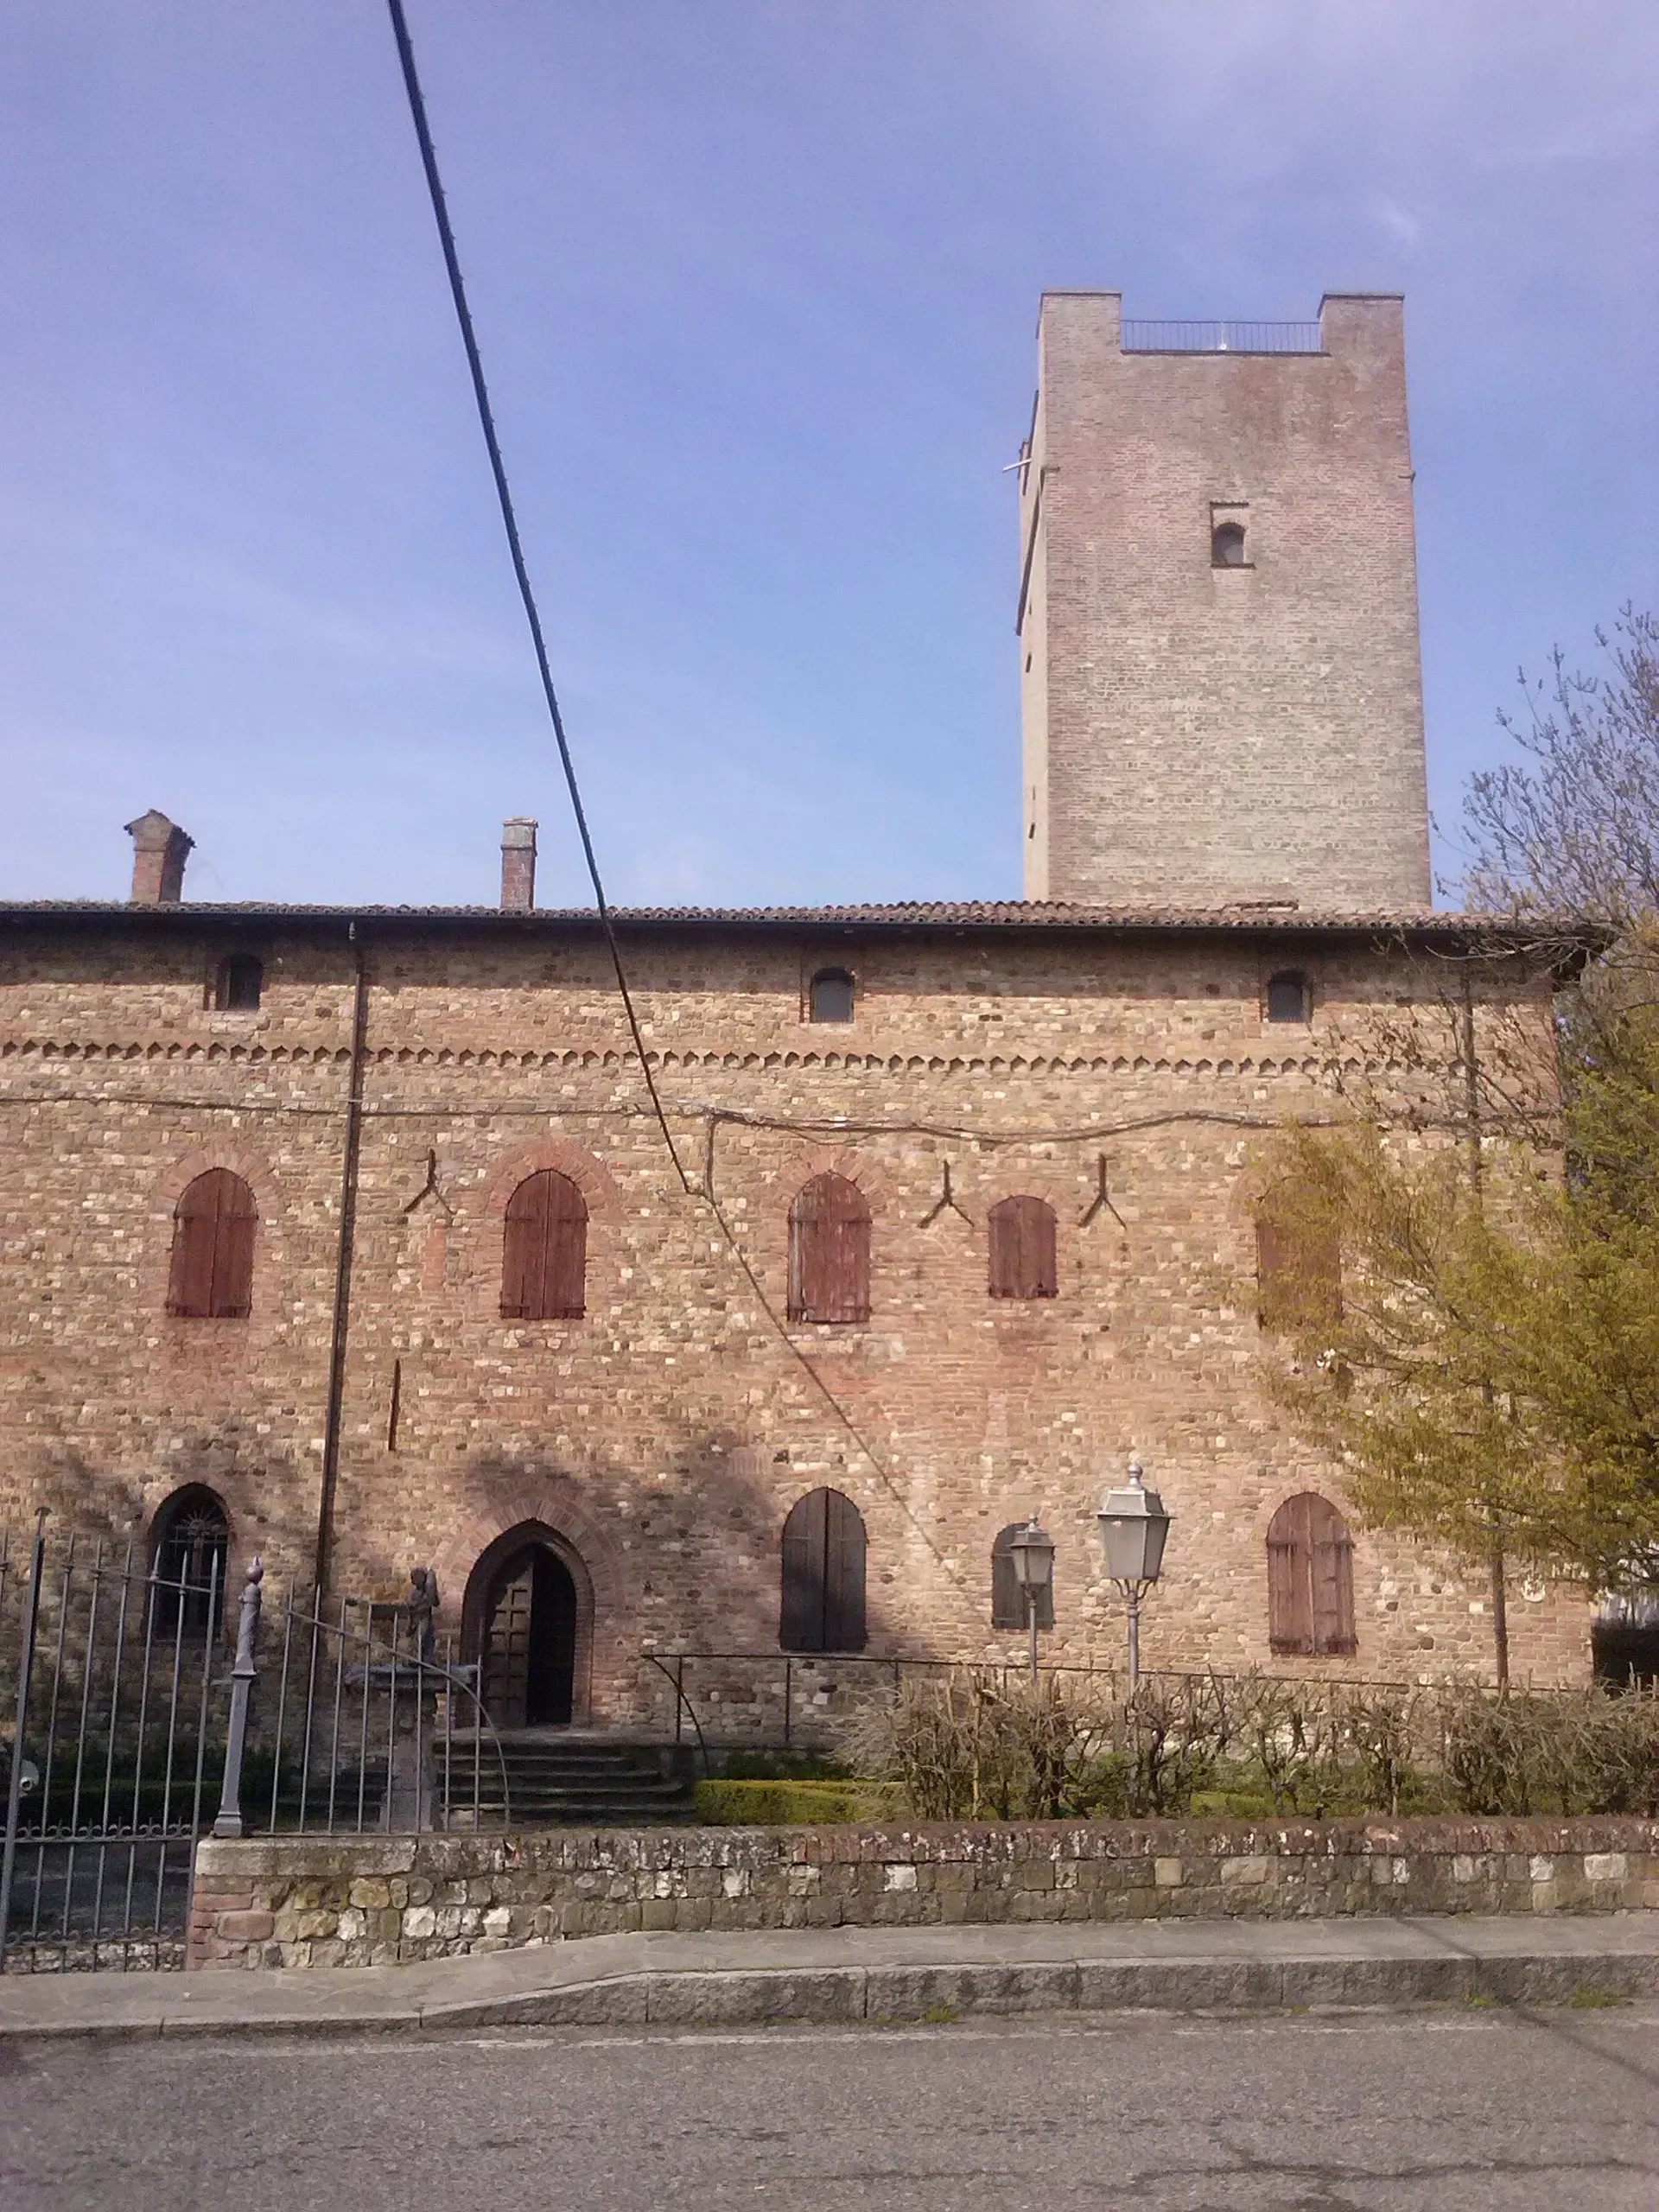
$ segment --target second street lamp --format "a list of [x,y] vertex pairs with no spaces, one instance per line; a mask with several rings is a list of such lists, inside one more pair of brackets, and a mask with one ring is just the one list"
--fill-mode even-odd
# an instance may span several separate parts
[[1138,1687],[1140,1676],[1139,1613],[1141,1595],[1158,1580],[1171,1519],[1158,1494],[1144,1489],[1142,1468],[1137,1459],[1130,1462],[1126,1486],[1108,1494],[1098,1514],[1109,1578],[1123,1592],[1128,1605],[1129,1684],[1132,1694]]
[[1017,1529],[1007,1545],[1015,1578],[1024,1595],[1030,1638],[1030,1663],[1033,1683],[1038,1681],[1038,1628],[1042,1594],[1052,1586],[1055,1547],[1052,1539],[1042,1529],[1034,1514],[1027,1524]]

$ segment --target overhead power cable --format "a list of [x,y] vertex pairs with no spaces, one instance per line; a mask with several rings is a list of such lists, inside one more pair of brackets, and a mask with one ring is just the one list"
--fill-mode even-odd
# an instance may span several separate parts
[[945,1571],[967,1595],[965,1584],[897,1482],[805,1351],[793,1340],[713,1190],[699,1188],[683,1165],[652,1070],[601,874],[554,683],[541,620],[524,553],[434,147],[402,0],[387,0],[395,40],[506,537],[583,854],[637,1057],[662,1135],[683,1192],[707,1202],[730,1253],[747,1280],[766,1320]]
[[636,1053],[664,1141],[683,1189],[695,1188],[683,1166],[657,1089],[606,894],[551,671],[543,626],[525,558],[438,167],[402,0],[387,0],[407,94],[510,553],[587,868]]

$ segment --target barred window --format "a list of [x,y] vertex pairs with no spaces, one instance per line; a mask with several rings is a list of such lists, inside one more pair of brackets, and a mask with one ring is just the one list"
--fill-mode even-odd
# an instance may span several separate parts
[[853,976],[842,969],[823,969],[813,976],[808,990],[809,1019],[817,1023],[850,1023],[854,1019],[855,984]]

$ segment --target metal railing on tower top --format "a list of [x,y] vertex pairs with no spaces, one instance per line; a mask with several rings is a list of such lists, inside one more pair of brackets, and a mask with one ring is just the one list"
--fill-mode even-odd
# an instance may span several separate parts
[[1324,351],[1321,326],[1318,321],[1275,322],[1224,320],[1125,320],[1122,326],[1122,350],[1126,352],[1234,353],[1274,354],[1319,354]]

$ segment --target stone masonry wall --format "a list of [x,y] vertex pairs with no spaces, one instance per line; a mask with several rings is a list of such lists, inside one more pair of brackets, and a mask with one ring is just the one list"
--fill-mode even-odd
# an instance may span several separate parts
[[[626,1041],[604,955],[590,928],[543,916],[448,923],[383,917],[359,924],[370,988],[365,1103],[335,1535],[338,1588],[395,1598],[414,1563],[435,1563],[449,1625],[484,1548],[522,1523],[556,1529],[582,1563],[591,1633],[578,1713],[664,1727],[673,1717],[650,1649],[777,1653],[779,1529],[794,1499],[825,1482],[854,1499],[869,1533],[869,1653],[1020,1662],[1023,1640],[990,1627],[990,1544],[999,1528],[1038,1509],[1058,1544],[1051,1661],[1108,1664],[1122,1655],[1122,1611],[1101,1574],[1096,1506],[1135,1450],[1176,1517],[1163,1580],[1143,1613],[1148,1666],[1267,1666],[1265,1529],[1283,1498],[1310,1487],[1342,1497],[1337,1472],[1286,1433],[1262,1390],[1250,1207],[1264,1150],[1284,1120],[1331,1111],[1325,1066],[1351,1027],[1435,986],[1394,940],[1262,925],[1154,931],[653,928],[628,939],[640,1011],[690,1192],[675,1178]],[[351,1033],[352,961],[344,918],[253,918],[184,907],[165,914],[13,925],[0,945],[0,1084],[11,1103],[0,1178],[0,1525],[25,1526],[35,1507],[141,1546],[168,1495],[201,1481],[226,1502],[237,1564],[265,1557],[268,1608],[309,1573],[316,1529]],[[1278,1669],[1408,1679],[1491,1664],[1484,1581],[1383,1535],[1356,1533],[1358,1653],[1351,1662],[1278,1661]],[[790,1198],[825,1166],[855,1178],[874,1210],[874,1309],[868,1326],[772,1330],[721,1236],[702,1187],[713,1188],[781,1314]],[[503,1209],[518,1179],[543,1166],[571,1174],[589,1206],[588,1312],[579,1321],[510,1322],[499,1312]],[[222,1164],[247,1177],[258,1203],[252,1314],[247,1320],[171,1320],[163,1311],[175,1203],[193,1174]],[[1050,1199],[1059,1217],[1059,1296],[1022,1305],[987,1296],[986,1212],[997,1198],[1024,1192]],[[1560,1681],[1586,1672],[1588,1608],[1575,1592],[1529,1585],[1510,1599],[1516,1675]],[[267,988],[257,1014],[205,1011],[206,980],[226,950],[262,956]],[[806,979],[831,962],[857,975],[856,1019],[835,1029],[804,1019]],[[1294,963],[1313,981],[1311,1025],[1264,1021],[1266,978]]]
[[385,1965],[610,1933],[1194,1917],[1276,1919],[1358,1914],[1598,1912],[1659,1907],[1659,1822],[1610,1819],[1253,1824],[1169,1822],[531,1833],[515,1835],[208,1842],[199,1845],[188,1963],[198,1968]]

